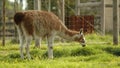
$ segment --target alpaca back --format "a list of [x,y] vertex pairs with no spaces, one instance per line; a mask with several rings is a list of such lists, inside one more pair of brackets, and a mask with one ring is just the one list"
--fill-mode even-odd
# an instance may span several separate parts
[[[49,34],[50,33],[54,30],[55,31],[59,31],[57,32],[68,29],[66,27],[58,17],[54,14],[50,12],[43,11],[31,10],[33,11],[29,11],[21,12],[23,13],[19,12],[17,13],[16,14],[14,18],[14,19],[17,18],[16,16],[18,16],[18,19],[20,17],[20,13],[21,13],[21,15],[23,16],[21,20],[20,21],[22,23],[18,24],[16,25],[20,25],[23,26],[26,33],[26,34],[30,35],[34,35],[35,34],[40,36],[44,36]],[[17,22],[18,22],[18,21],[14,21]]]

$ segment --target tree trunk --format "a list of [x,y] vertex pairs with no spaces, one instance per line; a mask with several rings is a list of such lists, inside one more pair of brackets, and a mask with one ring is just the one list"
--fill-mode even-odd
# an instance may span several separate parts
[[119,43],[119,0],[113,0],[113,43],[114,45],[118,45]]
[[3,38],[2,45],[5,46],[5,25],[6,27],[5,22],[5,3],[6,5],[5,0],[3,0],[3,13],[2,11],[3,15],[3,18],[2,16],[3,20]]

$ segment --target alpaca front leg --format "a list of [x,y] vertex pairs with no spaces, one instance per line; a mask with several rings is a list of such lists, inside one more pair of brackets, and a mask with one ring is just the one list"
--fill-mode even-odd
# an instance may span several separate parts
[[54,37],[48,37],[47,41],[48,39],[48,58],[53,59],[53,45]]

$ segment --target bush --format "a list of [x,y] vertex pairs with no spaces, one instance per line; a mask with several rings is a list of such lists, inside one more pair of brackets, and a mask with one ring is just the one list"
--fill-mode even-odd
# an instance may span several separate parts
[[[56,49],[54,49],[53,52],[54,57],[59,58],[59,57],[63,57],[70,56],[71,52],[70,49],[58,48]],[[42,57],[47,58],[48,56],[48,51],[44,52],[44,54],[42,56]]]
[[32,58],[39,57],[40,59],[41,55],[41,51],[37,49],[35,51],[35,49],[31,51],[30,50],[30,54]]
[[120,48],[118,47],[107,47],[102,50],[105,50],[107,52],[116,56],[120,56]]
[[8,57],[11,58],[20,58],[20,54],[18,53],[11,53],[13,54],[9,54]]
[[63,57],[70,56],[71,52],[71,51],[72,50],[63,48],[61,49],[55,49],[54,52],[54,56],[57,57]]
[[94,55],[96,53],[95,50],[96,49],[89,48],[85,47],[87,48],[78,48],[74,50],[72,50],[71,56],[83,56]]

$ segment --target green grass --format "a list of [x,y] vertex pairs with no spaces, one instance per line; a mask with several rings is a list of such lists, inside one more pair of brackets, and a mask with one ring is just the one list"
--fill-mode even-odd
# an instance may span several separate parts
[[[91,35],[87,35],[86,38],[87,42],[87,46],[85,47],[84,48],[77,43],[73,42],[64,43],[56,42],[54,48],[54,59],[48,59],[47,56],[47,47],[44,41],[41,43],[43,43],[41,49],[34,49],[33,46],[33,42],[30,48],[30,53],[32,58],[31,60],[25,59],[24,60],[20,59],[19,50],[19,44],[18,44],[7,42],[5,47],[0,46],[0,68],[120,68],[120,45],[116,46],[112,45],[112,37],[109,35],[104,36],[100,36],[95,34]],[[104,43],[101,43],[102,42]]]

